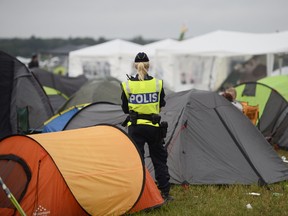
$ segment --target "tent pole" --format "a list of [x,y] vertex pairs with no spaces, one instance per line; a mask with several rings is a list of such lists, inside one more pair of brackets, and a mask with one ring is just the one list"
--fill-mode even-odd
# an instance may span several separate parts
[[0,178],[0,183],[2,187],[2,188],[6,194],[8,198],[9,198],[12,203],[16,208],[20,214],[22,216],[26,216],[26,214],[25,213],[16,199],[7,186],[6,186],[1,177]]
[[283,59],[282,55],[280,55],[279,58],[278,62],[279,60],[279,75],[282,75]]
[[273,71],[273,69],[275,58],[273,53],[269,53],[271,54],[267,54],[266,57],[266,65],[267,69],[266,73],[267,71],[267,76],[271,76]]
[[[213,91],[214,88],[215,90],[215,82],[214,78],[215,78],[213,75],[214,70],[215,72],[215,64],[216,58],[214,55],[212,58],[212,62],[210,70],[209,79],[208,89],[209,91]],[[213,82],[214,80],[214,84]]]

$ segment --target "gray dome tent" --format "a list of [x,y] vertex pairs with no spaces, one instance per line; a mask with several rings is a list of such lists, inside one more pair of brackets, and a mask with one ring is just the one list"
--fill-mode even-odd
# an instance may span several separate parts
[[1,112],[0,117],[0,138],[13,134],[24,134],[28,133],[32,130],[41,130],[43,123],[53,115],[53,111],[48,98],[40,84],[37,80],[24,64],[15,58],[4,52],[0,51],[0,58],[1,78],[0,85],[1,103],[0,107]]
[[[179,184],[185,183],[192,184],[269,184],[288,179],[288,168],[256,127],[235,107],[223,97],[214,92],[193,90],[183,92],[173,93],[167,96],[166,105],[162,110],[161,115],[163,121],[167,121],[169,125],[166,140],[166,147],[168,151],[168,165],[172,183]],[[101,123],[110,123],[122,128],[121,123],[125,118],[120,105],[105,103],[96,103],[85,107],[75,114],[65,126],[65,130],[94,125]],[[147,151],[145,161],[146,165],[153,177],[153,167]]]
[[245,116],[227,100],[223,97],[214,92],[192,90],[173,94],[167,96],[167,104],[163,109],[162,119],[169,122],[169,128],[166,141],[166,145],[168,152],[168,164],[171,177],[171,182],[180,184],[185,182],[191,184],[251,184],[255,183],[268,184],[288,179],[288,168],[277,154],[258,129],[251,123],[249,119]]
[[52,72],[47,71],[43,69],[37,68],[32,68],[31,71],[35,76],[38,80],[44,89],[49,99],[53,109],[54,113],[57,113],[58,109],[62,107],[67,101],[71,95],[72,95],[77,91],[88,81],[86,77],[83,75],[81,75],[77,77],[69,77],[55,74]]
[[98,102],[90,104],[84,107],[77,113],[68,121],[63,130],[67,130],[80,128],[85,127],[88,125],[90,126],[104,123],[106,124],[110,124],[114,125],[123,130],[125,130],[126,129],[121,126],[121,123],[125,120],[127,115],[123,113],[121,106],[119,105],[107,102]]
[[58,75],[48,71],[38,68],[34,68],[32,69],[31,70],[33,74],[34,74],[41,84],[43,86],[53,88],[68,96],[69,97],[71,96],[83,86],[88,80],[84,75],[81,75],[77,77],[71,77]]

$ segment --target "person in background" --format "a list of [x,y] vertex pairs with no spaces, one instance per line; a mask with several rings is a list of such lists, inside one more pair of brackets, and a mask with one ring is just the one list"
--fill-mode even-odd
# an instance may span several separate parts
[[[139,150],[144,162],[144,146],[146,142],[148,144],[150,156],[155,169],[155,178],[158,184],[158,187],[165,202],[173,200],[173,197],[169,196],[170,188],[170,182],[169,184],[170,176],[168,171],[167,160],[168,154],[166,148],[163,146],[164,142],[163,128],[165,129],[160,122],[161,116],[159,115],[160,111],[160,108],[165,106],[166,102],[164,98],[165,94],[163,86],[163,81],[155,78],[148,74],[149,66],[149,59],[145,52],[141,52],[136,55],[134,64],[138,74],[134,77],[129,77],[129,80],[121,83],[122,93],[121,97],[122,101],[122,109],[124,113],[129,114],[122,126],[128,126],[128,134],[135,142]],[[168,126],[166,125],[166,131]]]
[[231,87],[227,89],[226,89],[224,93],[221,95],[223,96],[227,99],[236,107],[242,112],[243,112],[243,107],[241,103],[236,100],[237,94],[236,90],[234,89],[236,88]]
[[242,77],[241,78],[240,83],[244,82],[255,81],[256,81],[267,76],[267,68],[265,64],[263,62],[262,64],[263,60],[261,61],[262,56],[253,56],[253,57],[243,64],[243,67],[244,73],[241,74]]
[[34,68],[38,68],[39,66],[38,55],[37,54],[33,54],[31,58],[31,60],[28,64],[28,68],[30,69]]

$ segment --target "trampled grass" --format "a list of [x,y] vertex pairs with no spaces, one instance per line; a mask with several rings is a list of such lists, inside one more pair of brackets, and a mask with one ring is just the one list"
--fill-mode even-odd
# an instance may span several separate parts
[[[227,186],[205,185],[190,185],[187,189],[179,185],[172,185],[171,194],[174,198],[174,201],[170,202],[159,208],[145,212],[140,212],[133,215],[140,216],[144,215],[155,216],[186,216],[190,215],[201,216],[205,215],[210,216],[253,215],[266,215],[280,216],[288,215],[288,182],[280,182],[275,184],[271,184],[267,187],[263,187],[256,185],[231,185]],[[288,152],[279,150],[276,152],[281,156],[286,156],[288,159]],[[253,208],[246,208],[249,203]]]

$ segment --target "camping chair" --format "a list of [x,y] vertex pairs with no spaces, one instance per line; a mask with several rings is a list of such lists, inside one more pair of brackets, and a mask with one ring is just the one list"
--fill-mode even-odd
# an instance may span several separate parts
[[259,105],[252,106],[250,105],[246,102],[241,102],[241,103],[243,107],[243,111],[244,115],[246,115],[251,121],[255,126],[259,118]]
[[30,128],[29,121],[29,110],[27,106],[25,107],[16,107],[17,113],[17,133],[20,134],[25,135],[29,134],[33,134],[42,133],[42,129],[36,129]]
[[17,111],[17,128],[18,134],[27,134],[29,130],[29,114],[28,107],[24,107],[20,108],[21,107],[16,107]]

